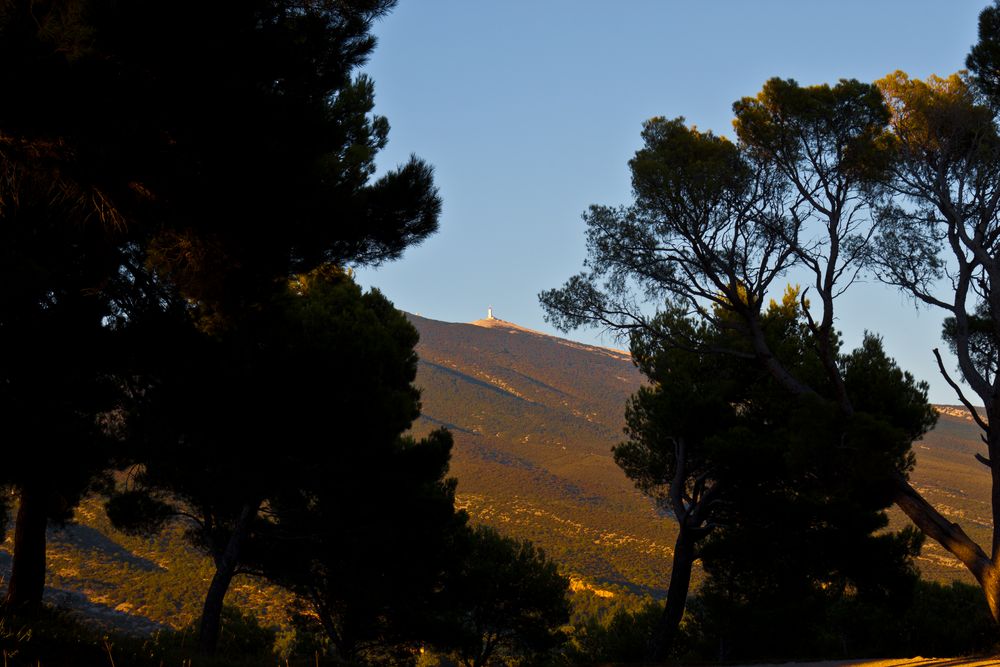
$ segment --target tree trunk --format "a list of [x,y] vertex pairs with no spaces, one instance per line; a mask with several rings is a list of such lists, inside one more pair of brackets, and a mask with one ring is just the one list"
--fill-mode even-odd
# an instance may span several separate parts
[[[991,486],[991,507],[993,524],[990,568],[985,568],[981,575],[977,574],[976,578],[982,588],[995,623],[1000,624],[1000,428],[986,428],[986,436],[988,455],[990,460]],[[1000,423],[1000,403],[994,395],[994,401],[985,402],[987,426]]]
[[311,595],[313,609],[320,621],[332,645],[334,655],[341,661],[349,663],[354,656],[355,648],[346,628],[337,629],[334,619],[334,614],[327,605],[322,602],[322,596],[318,594]]
[[483,667],[488,664],[490,658],[495,650],[497,642],[499,638],[499,633],[486,633],[487,636],[481,651],[478,652],[471,663],[471,667]]
[[199,627],[199,645],[202,651],[209,654],[214,653],[217,647],[221,628],[221,617],[224,599],[236,571],[244,542],[249,533],[252,522],[262,504],[258,501],[244,505],[223,554],[216,561],[216,570],[206,595]]
[[907,482],[900,474],[895,480],[896,484],[894,502],[914,523],[923,533],[936,541],[962,562],[969,571],[976,579],[983,591],[995,622],[1000,626],[1000,571],[979,545],[972,540],[957,523],[953,523],[942,515]]
[[664,660],[673,646],[686,604],[695,556],[695,544],[697,540],[694,531],[682,524],[675,545],[666,604],[649,646],[649,656],[652,661],[657,662]]
[[1000,570],[995,566],[991,565],[990,567],[984,569],[981,576],[977,575],[977,579],[984,593],[989,608],[994,621],[998,625],[1000,625]]
[[46,563],[47,496],[43,488],[35,485],[25,485],[21,490],[14,535],[14,550],[10,580],[4,606],[10,609],[28,607],[40,605],[44,591]]

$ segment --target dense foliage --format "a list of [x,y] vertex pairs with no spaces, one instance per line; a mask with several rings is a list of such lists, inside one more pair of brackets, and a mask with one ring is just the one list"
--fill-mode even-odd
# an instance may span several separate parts
[[[784,639],[785,629],[798,624],[806,635],[824,625],[829,608],[846,598],[860,597],[903,607],[916,576],[912,561],[922,542],[912,531],[878,535],[888,524],[884,511],[892,501],[885,480],[912,467],[910,444],[933,425],[937,416],[926,401],[927,387],[901,371],[884,354],[879,339],[868,337],[861,348],[838,358],[851,402],[860,410],[846,420],[834,406],[818,398],[791,402],[767,372],[735,356],[746,344],[732,329],[669,319],[680,315],[663,314],[654,325],[678,330],[702,352],[662,346],[654,335],[633,334],[633,353],[641,370],[652,381],[628,402],[626,432],[630,439],[614,448],[616,461],[641,490],[654,497],[679,525],[666,607],[652,652],[666,654],[680,623],[694,561],[700,560],[709,577],[702,587],[702,599],[721,601],[712,608],[734,613],[744,606],[755,621],[741,623],[758,648],[769,635],[793,657],[796,649]],[[808,330],[802,318],[797,289],[789,288],[781,302],[772,301],[760,322],[768,341],[797,376],[832,394],[825,386],[823,368],[808,351]],[[724,614],[713,619],[713,627],[734,627]],[[730,650],[731,657],[748,657]]]
[[491,528],[476,527],[469,536],[469,551],[460,568],[454,571],[447,585],[441,644],[455,647],[455,652],[465,667],[481,667],[502,660],[515,660],[554,648],[566,640],[559,627],[569,621],[568,581],[558,573],[556,564],[529,542],[502,536]]

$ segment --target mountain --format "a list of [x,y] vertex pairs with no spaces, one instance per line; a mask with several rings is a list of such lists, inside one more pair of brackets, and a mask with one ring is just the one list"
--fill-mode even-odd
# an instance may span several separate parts
[[671,526],[646,498],[637,491],[612,460],[611,447],[621,439],[625,401],[643,381],[626,352],[585,345],[545,335],[495,318],[464,324],[453,324],[409,316],[420,333],[417,385],[422,389],[422,416],[415,430],[420,432],[443,425],[451,430],[455,439],[451,471],[459,482],[458,499],[474,519],[494,526],[508,534],[530,539],[540,545],[574,577],[599,588],[624,587],[637,592],[654,593],[664,588],[663,563],[669,561],[673,542]]
[[[418,384],[423,390],[423,413],[418,431],[446,425],[455,435],[452,471],[459,481],[458,496],[474,520],[489,524],[509,534],[532,539],[560,562],[579,587],[659,595],[665,592],[676,528],[673,521],[636,490],[612,460],[611,448],[622,439],[625,401],[643,382],[626,352],[581,344],[535,332],[502,320],[486,319],[464,324],[446,323],[411,315],[410,319],[420,333]],[[989,509],[990,477],[973,455],[982,450],[977,429],[964,409],[940,405],[937,428],[914,446],[918,462],[911,480],[944,515],[956,518],[980,544],[989,544],[991,523]],[[974,581],[961,565],[935,542],[928,539],[918,562],[925,576],[933,579]],[[892,528],[904,526],[908,520],[897,510],[891,510]]]
[[[510,535],[531,539],[559,563],[586,604],[615,604],[636,594],[665,594],[676,524],[636,489],[615,464],[610,449],[621,440],[625,401],[644,381],[624,351],[573,343],[492,318],[469,323],[447,323],[410,315],[420,333],[418,383],[422,390],[422,416],[413,429],[417,436],[444,425],[455,435],[451,474],[458,479],[458,500],[474,521],[489,524]],[[126,536],[112,529],[98,499],[88,499],[77,511],[74,523],[50,529],[47,600],[75,609],[103,627],[147,633],[160,626],[182,627],[196,619],[212,569],[209,560],[186,545],[181,524],[152,539]],[[982,448],[976,426],[962,409],[940,405],[938,427],[914,447],[918,461],[911,480],[946,516],[953,517],[981,544],[990,543],[990,481],[986,469],[973,458]],[[241,575],[226,601],[253,611],[266,625],[287,623],[288,595],[274,587]],[[973,580],[947,552],[928,539],[918,562],[926,578]],[[11,534],[0,547],[0,588],[10,569]],[[901,527],[908,520],[897,511],[890,512],[894,526]]]

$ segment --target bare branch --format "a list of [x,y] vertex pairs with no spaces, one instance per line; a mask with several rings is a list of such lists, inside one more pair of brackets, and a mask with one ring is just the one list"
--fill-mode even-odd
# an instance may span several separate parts
[[959,386],[954,381],[947,372],[938,348],[934,348],[933,353],[936,359],[940,373],[956,393],[959,399],[969,412],[973,419],[980,427],[984,432],[989,433],[989,425],[983,421],[978,412],[968,399],[967,399]]

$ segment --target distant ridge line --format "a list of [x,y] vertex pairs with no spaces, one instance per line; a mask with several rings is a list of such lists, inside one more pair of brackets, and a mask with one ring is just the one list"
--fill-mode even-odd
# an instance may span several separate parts
[[491,329],[506,329],[514,332],[525,333],[549,339],[562,345],[577,349],[592,351],[625,361],[632,361],[630,352],[617,348],[588,344],[563,338],[535,330],[494,317],[481,319],[469,322],[447,322],[404,311],[401,311],[409,318],[415,318],[446,325],[463,325]]
[[[973,421],[972,415],[969,413],[968,409],[963,406],[934,404],[933,407],[939,413],[952,417],[969,421]],[[979,406],[979,415],[985,422],[987,418],[981,406]]]
[[489,319],[482,319],[469,322],[470,325],[486,328],[496,328],[507,329],[531,334],[551,339],[561,344],[578,349],[591,350],[631,361],[631,354],[627,351],[607,346],[599,346],[582,343],[544,333],[503,320],[495,318]]

